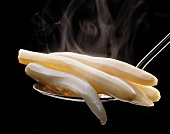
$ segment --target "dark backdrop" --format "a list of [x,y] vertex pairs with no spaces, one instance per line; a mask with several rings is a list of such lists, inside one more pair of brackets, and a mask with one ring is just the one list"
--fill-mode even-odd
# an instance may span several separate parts
[[[80,103],[56,99],[45,96],[39,93],[33,89],[33,84],[36,82],[27,76],[24,71],[25,66],[18,63],[17,57],[19,48],[27,49],[38,50],[36,45],[40,45],[34,40],[33,34],[34,36],[36,28],[31,20],[35,13],[41,11],[44,5],[43,1],[36,0],[34,1],[18,1],[13,5],[14,9],[10,13],[11,17],[13,17],[13,30],[11,31],[14,38],[11,45],[15,46],[14,55],[15,66],[14,70],[16,78],[15,79],[15,101],[16,99],[15,108],[11,109],[17,112],[10,113],[17,123],[15,123],[17,131],[21,131],[23,134],[44,133],[50,134],[81,133],[90,133],[92,130],[97,133],[118,133],[123,131],[128,133],[149,132],[159,132],[166,133],[170,132],[166,124],[169,123],[170,114],[169,107],[170,98],[169,89],[169,78],[170,74],[169,57],[170,47],[168,46],[144,69],[158,77],[158,85],[156,86],[159,90],[161,94],[161,98],[159,102],[156,102],[154,107],[144,107],[118,101],[105,103],[104,104],[108,117],[108,121],[105,126],[101,126],[99,121],[90,110],[85,103]],[[170,13],[168,10],[170,4],[168,0],[153,0],[148,3],[147,13],[135,39],[134,48],[133,64],[136,65],[139,60],[146,54],[161,40],[170,32]],[[56,10],[61,8],[60,1],[58,1]]]

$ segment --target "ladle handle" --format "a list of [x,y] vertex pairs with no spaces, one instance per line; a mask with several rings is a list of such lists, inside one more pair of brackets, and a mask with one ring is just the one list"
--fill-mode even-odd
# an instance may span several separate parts
[[154,48],[139,62],[136,66],[136,67],[143,69],[158,55],[164,48],[168,46],[169,43],[170,45],[170,41],[169,40],[166,44],[166,42],[170,37],[170,33],[168,33]]

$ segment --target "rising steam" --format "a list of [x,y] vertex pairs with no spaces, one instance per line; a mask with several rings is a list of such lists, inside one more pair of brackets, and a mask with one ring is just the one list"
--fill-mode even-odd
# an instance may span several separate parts
[[71,0],[68,2],[65,1],[65,5],[60,3],[60,5],[48,0],[45,6],[42,11],[37,13],[33,18],[33,22],[37,27],[37,38],[40,44],[47,46],[42,48],[47,52],[58,51],[68,51],[85,54],[96,56],[109,57],[130,62],[131,57],[133,52],[132,48],[137,30],[146,12],[143,10],[143,6],[144,0],[107,0]]

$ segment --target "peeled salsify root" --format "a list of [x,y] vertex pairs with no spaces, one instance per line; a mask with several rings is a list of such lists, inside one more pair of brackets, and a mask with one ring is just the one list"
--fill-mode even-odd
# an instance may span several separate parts
[[[153,97],[151,96],[147,96],[149,95],[145,93],[147,93],[145,89],[147,89],[147,87],[145,86],[139,86],[135,84],[128,82],[133,88],[136,93],[136,97],[135,100],[131,101],[128,102],[130,103],[142,106],[148,106],[149,107],[154,106],[154,104],[152,100]],[[154,94],[153,91],[152,93]]]
[[26,74],[38,82],[44,85],[48,85],[50,87],[58,87],[62,89],[67,89],[72,91],[76,93],[82,97],[91,110],[100,120],[103,125],[107,122],[107,116],[104,108],[101,101],[98,96],[96,90],[85,80],[68,73],[62,72],[57,70],[51,69],[42,65],[35,63],[30,63],[26,66],[25,70]]
[[157,85],[157,78],[153,75],[147,72],[132,65],[125,62],[120,61],[115,59],[101,57],[97,57],[86,55],[70,52],[56,52],[52,53],[48,53],[50,54],[58,56],[63,56],[71,58],[83,63],[97,69],[107,73],[111,75],[113,75],[118,77],[135,83],[144,85],[149,86],[153,86]]
[[26,50],[20,49],[19,52],[18,58],[20,63],[26,65],[32,62],[38,63],[47,67],[53,69],[69,73],[84,79],[87,80],[88,83],[93,86],[94,90],[95,88],[97,92],[101,92],[105,94],[109,95],[120,100],[128,102],[136,99],[136,93],[131,85],[129,84],[125,81],[120,78],[113,76],[84,64],[80,62],[70,58],[62,56],[59,56],[42,53],[34,52]]
[[133,85],[142,91],[152,102],[156,102],[160,100],[161,96],[159,90],[154,87],[150,86],[145,86],[137,84],[132,83],[134,84]]

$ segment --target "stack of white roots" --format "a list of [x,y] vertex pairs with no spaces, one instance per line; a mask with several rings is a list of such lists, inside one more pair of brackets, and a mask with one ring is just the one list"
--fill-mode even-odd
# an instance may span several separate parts
[[124,62],[117,60],[109,58],[100,57],[96,57],[80,54],[69,52],[63,52],[47,53],[34,52],[22,49],[20,49],[18,55],[19,63],[27,65],[25,69],[26,74],[50,90],[55,93],[60,91],[72,94],[74,96],[78,96],[82,98],[86,103],[91,110],[100,120],[103,125],[107,122],[107,115],[102,103],[98,94],[103,94],[108,95],[118,100],[142,106],[146,106],[149,107],[154,106],[154,102],[160,101],[160,92],[153,86],[156,86],[158,82],[157,78],[153,75],[143,70]]

